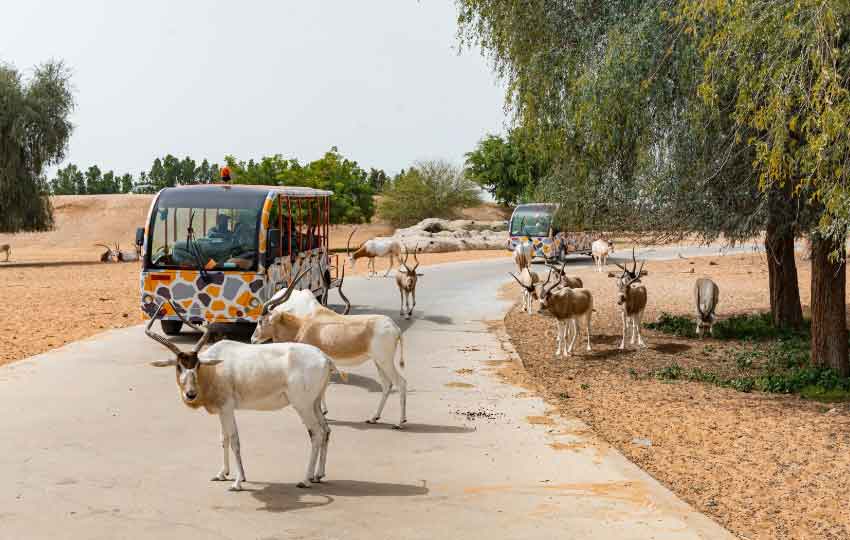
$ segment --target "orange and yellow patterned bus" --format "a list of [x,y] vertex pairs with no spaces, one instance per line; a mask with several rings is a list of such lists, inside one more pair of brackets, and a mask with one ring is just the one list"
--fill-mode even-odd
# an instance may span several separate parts
[[329,255],[329,219],[332,192],[301,187],[216,184],[183,186],[163,189],[153,199],[145,229],[138,230],[136,242],[142,244],[141,309],[145,318],[155,315],[158,307],[163,306],[162,329],[167,334],[179,333],[183,323],[167,302],[171,299],[192,323],[228,323],[238,325],[251,325],[257,323],[264,302],[283,287],[304,267],[312,269],[297,285],[298,289],[310,288],[319,299],[327,299],[328,288],[340,285],[337,258]]

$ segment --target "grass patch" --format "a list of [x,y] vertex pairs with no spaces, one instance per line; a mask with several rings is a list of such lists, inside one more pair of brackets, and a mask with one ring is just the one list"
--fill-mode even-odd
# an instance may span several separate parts
[[[719,321],[714,324],[713,338],[727,340],[762,341],[771,339],[788,338],[808,335],[808,330],[793,331],[777,328],[773,325],[770,314],[766,313],[738,315]],[[696,321],[688,317],[674,315],[663,312],[657,321],[645,324],[646,328],[669,334],[687,338],[696,338]]]
[[850,379],[839,376],[834,370],[810,365],[809,343],[807,337],[799,335],[792,337],[785,337],[766,345],[762,344],[736,352],[735,361],[738,373],[724,376],[700,368],[684,369],[676,363],[651,371],[649,375],[653,378],[666,381],[683,380],[711,384],[744,392],[758,391],[767,393],[798,394],[807,399],[827,402],[850,401]]

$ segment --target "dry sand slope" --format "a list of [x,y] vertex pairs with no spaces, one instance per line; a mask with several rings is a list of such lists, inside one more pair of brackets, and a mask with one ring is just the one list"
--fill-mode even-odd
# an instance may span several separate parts
[[[0,244],[12,244],[12,261],[97,261],[102,248],[93,246],[97,243],[113,244],[118,241],[124,249],[132,249],[136,228],[144,226],[153,195],[93,195],[89,196],[58,196],[53,198],[56,226],[54,230],[42,233],[0,234]],[[351,242],[353,247],[372,237],[392,235],[394,228],[375,217],[373,223],[356,226],[356,232]],[[462,216],[469,219],[484,220],[507,219],[510,213],[493,204],[484,204],[479,207],[463,209]],[[344,248],[353,226],[340,225],[331,227],[331,248]]]

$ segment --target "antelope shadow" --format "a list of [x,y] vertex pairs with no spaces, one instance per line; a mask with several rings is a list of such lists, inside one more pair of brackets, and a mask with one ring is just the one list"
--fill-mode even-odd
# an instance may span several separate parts
[[[258,489],[251,489],[252,482],[246,482],[245,490],[250,492],[252,496],[264,505],[260,510],[268,512],[281,513],[296,510],[324,507],[334,502],[335,497],[405,497],[426,496],[429,492],[429,488],[422,486],[381,482],[370,482],[354,480],[338,480],[330,479],[325,482],[312,484],[311,489],[301,489],[296,487],[294,483],[289,484],[277,483],[252,483],[263,486]],[[310,500],[301,500],[306,496],[310,496]]]

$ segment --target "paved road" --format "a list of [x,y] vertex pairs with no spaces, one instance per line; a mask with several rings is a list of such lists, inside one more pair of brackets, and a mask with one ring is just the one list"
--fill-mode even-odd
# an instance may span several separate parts
[[[596,439],[576,419],[560,418],[554,426],[531,423],[526,418],[545,414],[545,403],[497,380],[491,372],[494,365],[511,358],[486,322],[500,319],[507,306],[494,292],[507,279],[508,261],[493,261],[424,268],[415,320],[404,324],[407,352],[409,428],[402,432],[362,423],[373,411],[379,396],[374,369],[366,364],[354,370],[348,384],[333,384],[328,397],[333,432],[328,461],[328,483],[305,490],[296,489],[309,450],[306,435],[293,411],[237,413],[248,481],[242,493],[227,492],[228,484],[207,481],[219,468],[218,420],[202,412],[189,410],[179,403],[173,372],[146,365],[166,352],[145,338],[140,327],[112,331],[0,369],[0,505],[0,539],[36,538],[349,539],[517,538],[624,539],[727,539],[733,536],[685,504],[618,453]],[[395,314],[398,296],[390,279],[347,279],[349,296],[365,311]],[[388,421],[398,417],[398,400],[392,395],[384,415]],[[579,449],[557,451],[548,445],[557,441]],[[675,249],[657,252],[654,257],[675,256]],[[473,370],[473,374],[457,375],[459,369]]]

